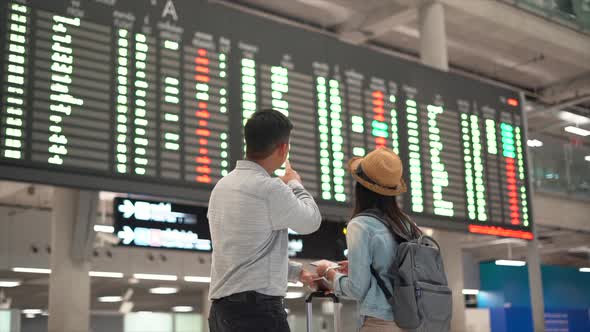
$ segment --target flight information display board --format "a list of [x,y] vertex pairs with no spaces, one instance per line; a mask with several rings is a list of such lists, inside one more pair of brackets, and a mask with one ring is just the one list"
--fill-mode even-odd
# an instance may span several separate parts
[[2,45],[0,129],[0,178],[114,191],[176,197],[206,202],[212,186],[244,156],[242,125],[255,111],[271,107],[287,115],[293,122],[290,159],[326,215],[346,219],[352,201],[353,183],[346,170],[346,161],[383,145],[399,153],[404,163],[409,191],[403,198],[404,210],[431,225],[513,237],[531,238],[532,217],[529,208],[523,117],[518,93],[402,60],[367,48],[351,46],[324,35],[292,27],[201,0],[11,0],[3,0],[0,8]]

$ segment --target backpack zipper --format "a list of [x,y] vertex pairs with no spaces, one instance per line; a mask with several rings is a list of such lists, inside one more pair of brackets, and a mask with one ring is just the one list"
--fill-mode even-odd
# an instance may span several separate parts
[[422,296],[422,292],[427,292],[446,295],[453,293],[450,291],[436,290],[426,289],[418,287],[416,287],[416,295],[417,297],[421,297]]

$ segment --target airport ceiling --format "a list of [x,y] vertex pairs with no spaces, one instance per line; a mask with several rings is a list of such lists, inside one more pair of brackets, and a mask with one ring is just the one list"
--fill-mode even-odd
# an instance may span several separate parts
[[[590,34],[582,32],[514,7],[511,0],[486,0],[476,1],[438,0],[444,3],[449,61],[452,70],[504,84],[525,92],[529,100],[536,101],[525,107],[531,118],[529,129],[534,133],[543,133],[566,140],[576,139],[563,131],[566,123],[558,117],[561,109],[575,114],[590,116]],[[354,44],[376,46],[414,60],[418,60],[420,43],[417,1],[409,0],[247,0],[209,0],[213,2],[328,33],[340,39]],[[589,130],[588,124],[574,124]],[[590,137],[580,139],[589,144]],[[570,48],[566,45],[577,45]]]

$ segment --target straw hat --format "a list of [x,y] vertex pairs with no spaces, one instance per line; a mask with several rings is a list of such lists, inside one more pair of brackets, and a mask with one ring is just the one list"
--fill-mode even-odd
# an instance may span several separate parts
[[364,158],[356,157],[349,161],[348,166],[353,178],[366,188],[372,191],[385,196],[395,196],[407,191],[406,185],[402,177],[403,171],[403,166],[399,156],[387,148],[382,147],[367,154]]

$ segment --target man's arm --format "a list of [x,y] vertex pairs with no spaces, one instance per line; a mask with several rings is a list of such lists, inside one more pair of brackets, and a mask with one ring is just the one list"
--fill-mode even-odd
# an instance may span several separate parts
[[317,231],[321,223],[321,214],[319,209],[313,198],[303,187],[299,181],[292,180],[286,185],[277,181],[270,193],[268,200],[270,212],[270,220],[274,230],[278,230],[290,228],[300,234],[309,234]]
[[276,181],[271,189],[268,200],[270,213],[270,220],[274,230],[278,230],[290,228],[296,232],[302,234],[309,234],[315,232],[320,226],[322,217],[319,209],[313,197],[306,191],[301,183],[301,177],[291,167],[290,163],[287,160],[286,165],[285,174],[281,179],[283,183]]

